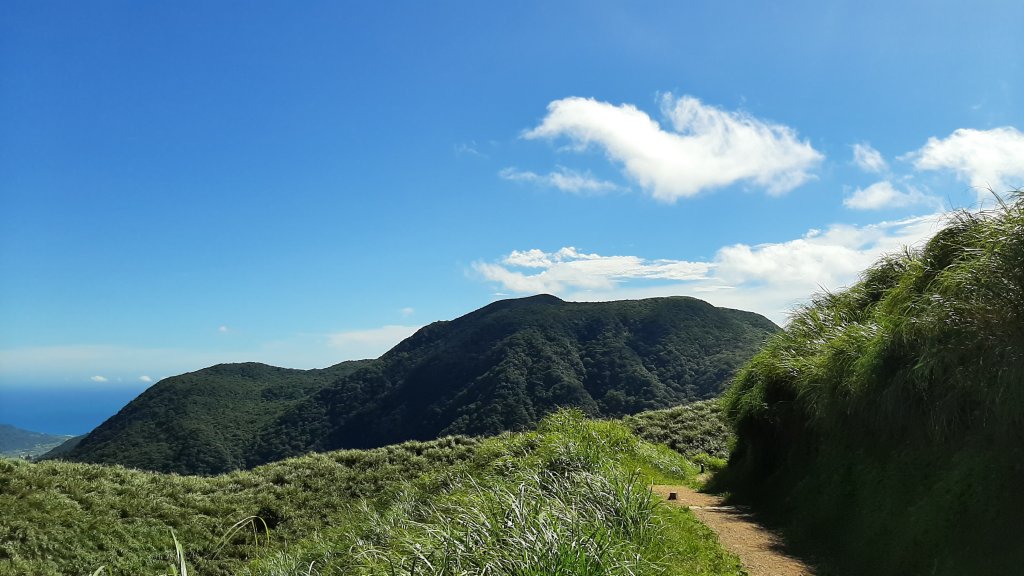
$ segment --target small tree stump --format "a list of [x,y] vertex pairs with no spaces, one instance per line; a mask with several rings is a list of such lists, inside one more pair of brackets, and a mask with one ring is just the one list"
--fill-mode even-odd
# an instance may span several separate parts
[[669,492],[667,499],[670,500],[677,500],[677,493],[675,492]]

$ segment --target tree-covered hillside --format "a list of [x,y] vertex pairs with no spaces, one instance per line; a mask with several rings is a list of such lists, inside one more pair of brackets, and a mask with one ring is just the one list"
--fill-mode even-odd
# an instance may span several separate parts
[[859,283],[842,292],[818,296],[741,371],[728,395],[728,413],[737,426],[738,442],[726,481],[733,492],[757,503],[788,529],[797,542],[832,559],[833,569],[838,574],[920,575],[1020,574],[1024,561],[1019,529],[1024,508],[1024,300],[1024,201],[1019,200],[991,213],[959,213],[922,249],[886,257],[863,274]]
[[307,371],[278,368],[256,363],[224,364],[162,380],[150,388],[81,440],[69,452],[47,455],[77,461],[116,463],[127,466],[168,472],[212,474],[242,467],[248,457],[247,449],[256,433],[302,399],[332,381],[365,365],[364,361],[342,363],[325,369]]
[[428,439],[451,434],[487,435],[507,430],[524,430],[558,407],[574,406],[589,415],[610,417],[670,406],[718,394],[733,373],[777,327],[760,315],[714,307],[702,301],[684,297],[600,303],[568,303],[548,295],[498,302],[450,322],[437,322],[417,332],[371,365],[333,383],[297,405],[258,437],[252,464],[306,451],[378,446],[411,439]]
[[323,371],[293,371],[252,364],[220,366],[159,382],[82,441],[67,458],[79,461],[120,464],[154,470],[213,474],[314,451],[382,446],[409,440],[425,440],[453,434],[485,435],[527,428],[560,407],[577,407],[588,415],[614,417],[717,395],[734,372],[777,327],[758,314],[714,307],[703,301],[683,297],[600,303],[568,303],[549,295],[500,301],[455,320],[430,324],[376,360],[343,365]]

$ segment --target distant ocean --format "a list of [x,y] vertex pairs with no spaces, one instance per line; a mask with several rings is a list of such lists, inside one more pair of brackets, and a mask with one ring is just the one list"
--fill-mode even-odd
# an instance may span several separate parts
[[116,413],[145,389],[145,387],[117,387],[109,386],[100,388],[66,387],[20,387],[0,386],[0,423],[8,424],[31,431],[62,435],[79,435],[87,433]]

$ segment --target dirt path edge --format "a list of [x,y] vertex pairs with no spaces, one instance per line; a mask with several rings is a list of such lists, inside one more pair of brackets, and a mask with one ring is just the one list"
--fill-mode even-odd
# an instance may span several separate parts
[[[750,576],[814,576],[815,572],[810,566],[785,552],[782,542],[778,535],[755,522],[750,513],[744,508],[724,505],[721,498],[714,495],[701,493],[685,486],[653,485],[653,492],[667,504],[687,507],[703,523],[716,533],[723,548],[737,555]],[[676,495],[674,499],[669,499],[671,493]]]

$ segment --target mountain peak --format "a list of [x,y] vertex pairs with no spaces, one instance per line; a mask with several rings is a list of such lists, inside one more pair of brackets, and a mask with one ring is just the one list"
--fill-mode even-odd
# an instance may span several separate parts
[[68,458],[184,473],[214,473],[258,464],[311,451],[371,447],[456,434],[483,435],[528,428],[559,407],[575,407],[592,416],[611,417],[675,405],[719,394],[733,373],[777,326],[755,314],[719,309],[692,298],[576,303],[545,294],[496,302],[454,320],[429,324],[378,359],[319,371],[285,370],[251,363],[221,366],[166,379],[155,385],[84,439]]

